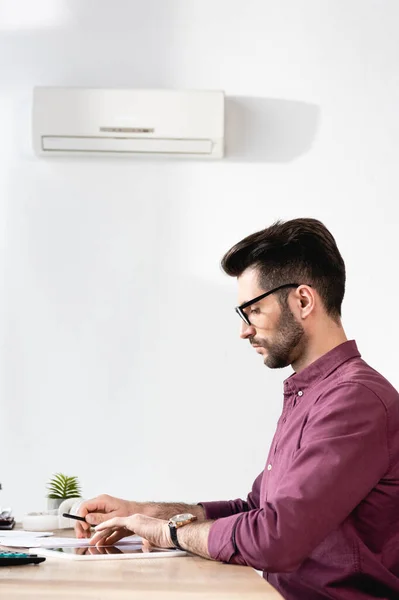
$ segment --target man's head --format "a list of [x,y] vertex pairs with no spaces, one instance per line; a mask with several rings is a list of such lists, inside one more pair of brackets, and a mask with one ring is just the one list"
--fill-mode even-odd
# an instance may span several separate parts
[[[283,222],[279,221],[267,228],[245,238],[228,251],[222,259],[222,267],[228,275],[237,277],[239,289],[239,306],[237,311],[243,319],[241,337],[249,340],[264,357],[265,364],[271,368],[281,368],[300,361],[308,351],[309,343],[328,329],[329,325],[340,325],[341,307],[345,289],[345,265],[332,235],[319,220],[303,218]],[[257,302],[250,301],[264,295]],[[279,289],[266,296],[275,288]]]

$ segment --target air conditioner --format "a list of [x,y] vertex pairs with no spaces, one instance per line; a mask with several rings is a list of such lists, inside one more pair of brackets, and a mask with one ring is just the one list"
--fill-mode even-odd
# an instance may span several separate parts
[[224,93],[220,91],[190,91],[123,89],[103,89],[36,87],[34,91],[33,108],[33,144],[35,152],[41,156],[81,154],[122,154],[169,155],[211,158],[222,158],[224,151]]

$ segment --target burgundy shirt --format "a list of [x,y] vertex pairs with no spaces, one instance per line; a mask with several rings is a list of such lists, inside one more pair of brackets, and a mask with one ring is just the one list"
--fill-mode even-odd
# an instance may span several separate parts
[[208,519],[217,519],[211,528],[208,543],[209,554],[216,560],[253,567],[264,571],[264,577],[288,600],[305,600],[338,599],[342,600],[399,599],[399,395],[389,382],[362,360],[354,341],[348,341],[333,349],[299,373],[291,376],[284,383],[284,404],[264,470],[256,479],[246,501],[240,500],[202,503]]

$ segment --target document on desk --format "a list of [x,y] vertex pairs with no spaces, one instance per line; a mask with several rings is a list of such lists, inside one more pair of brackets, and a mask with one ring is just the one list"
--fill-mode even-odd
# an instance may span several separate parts
[[11,530],[2,530],[0,533],[0,538],[18,538],[22,537],[31,538],[47,537],[53,535],[53,532],[37,531],[12,530]]
[[[56,537],[51,535],[51,537],[41,537],[27,536],[25,532],[18,532],[23,535],[11,537],[4,537],[0,533],[0,546],[4,546],[16,548],[49,548],[58,546],[63,547],[77,548],[82,547],[88,547],[90,539],[86,538],[82,539],[71,537]],[[126,544],[141,547],[142,539],[136,535],[132,535],[124,538],[118,542],[118,545],[122,545]]]

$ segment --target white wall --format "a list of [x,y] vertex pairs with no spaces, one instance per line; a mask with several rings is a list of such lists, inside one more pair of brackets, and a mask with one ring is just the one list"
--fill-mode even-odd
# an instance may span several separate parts
[[[398,236],[399,74],[398,3],[393,0],[246,0],[168,0],[124,1],[0,0],[0,193],[1,311],[0,481],[4,484],[0,504],[12,504],[17,515],[44,508],[45,481],[56,471],[79,475],[86,497],[106,491],[126,498],[194,501],[244,496],[263,465],[281,404],[282,379],[291,371],[269,372],[246,342],[239,341],[235,283],[220,272],[219,259],[234,242],[280,217],[312,216],[322,219],[333,231],[347,264],[348,284],[343,316],[348,335],[356,338],[366,360],[399,386],[397,363],[398,311],[397,240]],[[34,158],[30,146],[31,91],[34,85],[158,87],[224,89],[227,95],[228,159],[218,162],[160,161],[106,158],[45,160]]]

